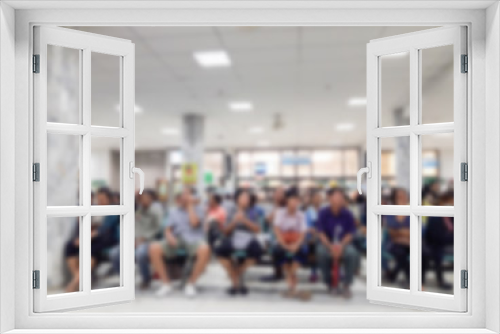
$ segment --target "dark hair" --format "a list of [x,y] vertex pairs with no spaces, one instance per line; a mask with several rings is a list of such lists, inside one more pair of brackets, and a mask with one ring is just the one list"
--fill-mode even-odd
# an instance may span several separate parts
[[102,187],[97,190],[97,195],[102,194],[106,195],[106,196],[111,202],[112,197],[112,193],[110,189],[107,187]]
[[454,200],[454,192],[452,190],[448,190],[439,197],[439,203],[445,203],[451,201],[449,200]]
[[244,188],[240,188],[235,192],[234,199],[236,204],[238,204],[238,201],[241,195],[245,193],[247,193],[249,197],[249,207],[253,207],[256,203],[257,199],[256,195],[251,192],[250,190]]
[[391,192],[390,199],[390,204],[395,205],[396,205],[396,198],[399,191],[403,191],[406,195],[407,193],[406,189],[399,187],[395,188],[393,188]]
[[157,196],[155,191],[152,189],[145,189],[143,192],[143,194],[146,194],[150,196],[153,200],[153,201],[157,200]]
[[345,194],[343,189],[339,187],[333,187],[327,190],[327,196],[330,197],[334,195],[334,194],[338,192],[339,193],[345,198]]
[[285,199],[287,203],[289,199],[295,198],[299,198],[299,193],[297,188],[293,187],[292,187],[288,189],[285,194]]
[[215,203],[219,205],[222,203],[222,196],[216,193],[212,193],[211,196]]

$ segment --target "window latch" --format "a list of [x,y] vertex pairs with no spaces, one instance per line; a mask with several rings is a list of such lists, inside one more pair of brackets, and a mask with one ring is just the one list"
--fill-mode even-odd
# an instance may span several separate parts
[[361,180],[362,174],[366,173],[367,175],[367,179],[370,179],[372,175],[371,170],[371,163],[370,160],[367,164],[367,167],[361,168],[357,173],[357,189],[360,195],[361,193],[362,195],[361,184]]

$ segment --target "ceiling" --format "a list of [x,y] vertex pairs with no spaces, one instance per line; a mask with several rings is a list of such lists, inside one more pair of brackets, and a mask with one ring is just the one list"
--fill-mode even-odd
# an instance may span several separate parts
[[[371,40],[425,29],[429,27],[86,27],[77,29],[131,40],[136,45],[136,104],[140,112],[136,113],[136,142],[139,149],[180,146],[182,135],[166,135],[161,132],[165,128],[181,130],[181,118],[184,113],[196,113],[205,115],[205,147],[254,147],[260,145],[298,147],[348,145],[363,146],[366,140],[365,131],[366,123],[365,106],[349,106],[348,101],[352,97],[364,98],[366,94],[366,44]],[[93,124],[115,125],[118,118],[116,107],[118,96],[118,61],[110,56],[92,59]],[[395,57],[383,68],[383,92],[384,105],[389,106],[383,117],[391,118],[395,109],[408,104],[408,57]],[[450,60],[437,51],[427,57],[422,80],[425,88],[450,82]],[[193,51],[225,50],[231,58],[232,67],[203,69],[194,60]],[[431,88],[428,99],[436,109],[428,112],[430,122],[448,121],[442,111],[448,102],[440,90]],[[227,107],[230,101],[251,101],[255,109],[246,113],[234,113]],[[263,127],[263,132],[255,134],[248,131],[254,127]],[[278,114],[284,126],[278,130],[275,125]],[[346,124],[350,124],[351,130],[345,130]]]

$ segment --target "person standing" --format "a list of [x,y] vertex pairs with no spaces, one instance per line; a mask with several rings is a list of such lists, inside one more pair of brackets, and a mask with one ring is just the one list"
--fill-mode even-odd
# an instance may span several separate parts
[[324,282],[330,290],[333,288],[332,283],[332,266],[337,265],[343,268],[343,289],[339,287],[336,291],[346,298],[352,298],[352,293],[350,287],[352,283],[357,264],[357,253],[352,243],[353,236],[356,229],[353,215],[346,207],[346,203],[345,196],[342,189],[338,188],[332,188],[327,192],[328,202],[328,206],[320,210],[318,217],[317,226],[318,235],[320,242],[318,246],[317,253],[318,264],[320,268]]

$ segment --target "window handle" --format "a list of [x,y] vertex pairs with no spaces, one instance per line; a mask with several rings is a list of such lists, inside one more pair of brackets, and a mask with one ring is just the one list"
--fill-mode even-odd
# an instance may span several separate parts
[[361,184],[361,180],[362,174],[367,173],[367,178],[370,179],[372,175],[371,170],[371,162],[368,162],[367,165],[369,166],[360,169],[357,173],[357,189],[360,195],[361,193],[362,195]]
[[129,164],[129,177],[132,179],[134,179],[134,175],[136,172],[139,176],[139,180],[140,186],[139,194],[142,194],[144,189],[144,181],[145,175],[143,171],[140,168],[134,167],[134,163],[132,160]]

